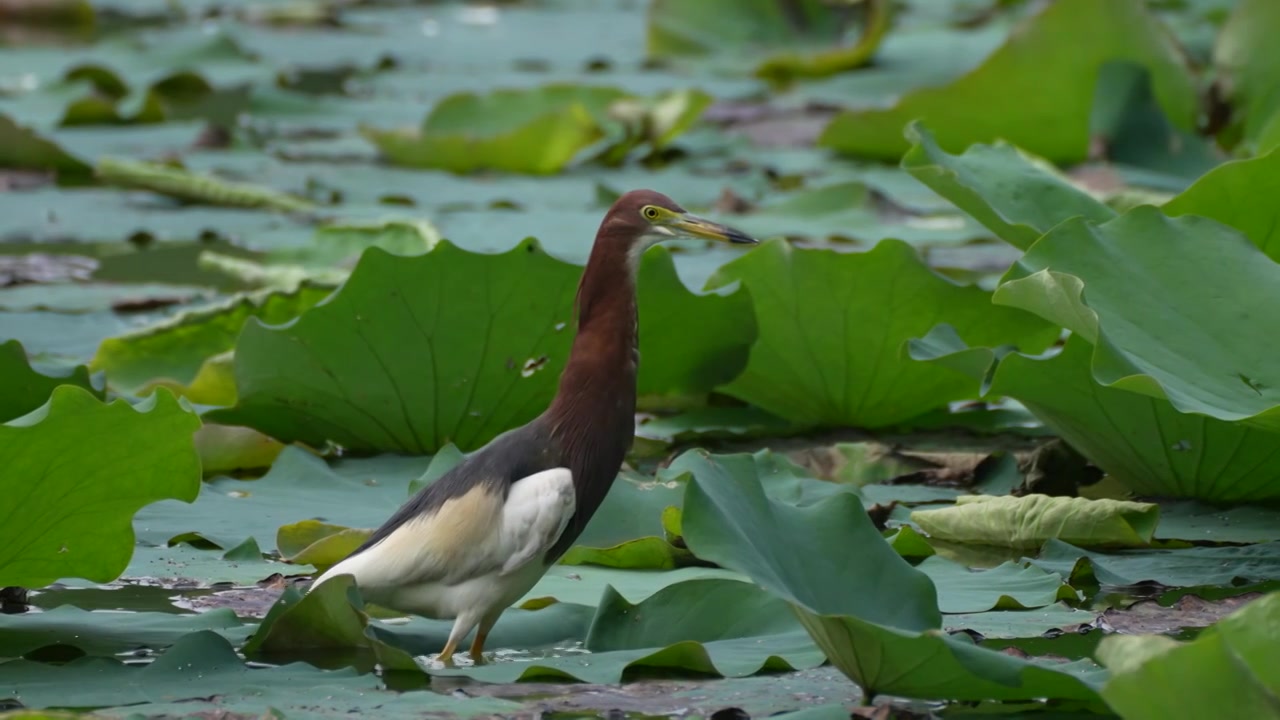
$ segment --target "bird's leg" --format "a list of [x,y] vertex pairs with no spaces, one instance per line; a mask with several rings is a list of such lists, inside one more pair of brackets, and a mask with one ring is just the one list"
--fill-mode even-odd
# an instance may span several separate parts
[[450,663],[455,652],[460,642],[470,631],[474,624],[474,619],[463,616],[459,616],[455,621],[446,644],[444,648],[436,659],[443,663]]
[[489,632],[496,623],[498,615],[483,618],[478,626],[477,631],[469,652],[470,657],[475,664],[479,665],[485,662],[482,654],[484,645]]
[[452,663],[452,657],[456,649],[457,644],[454,638],[451,636],[448,640],[443,650],[438,655],[436,659],[441,662],[447,665]]

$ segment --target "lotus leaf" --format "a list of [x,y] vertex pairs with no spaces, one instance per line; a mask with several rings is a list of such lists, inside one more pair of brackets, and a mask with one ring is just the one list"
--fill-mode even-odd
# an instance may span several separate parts
[[1007,41],[980,66],[946,86],[918,88],[904,93],[892,108],[847,111],[836,117],[825,130],[819,142],[843,153],[896,162],[909,147],[901,135],[906,123],[918,118],[937,131],[939,147],[957,153],[973,142],[991,142],[999,138],[1057,163],[1085,160],[1089,145],[1089,119],[1097,73],[1104,63],[1127,59],[1151,70],[1156,97],[1176,126],[1191,129],[1196,111],[1196,93],[1186,62],[1157,19],[1150,14],[1141,0],[1078,0],[1069,4],[1049,4],[1011,33]]
[[897,240],[884,240],[866,254],[797,249],[777,239],[727,264],[708,282],[712,288],[738,280],[750,291],[760,331],[745,371],[721,390],[795,423],[876,428],[899,423],[953,400],[972,396],[972,388],[952,375],[915,363],[901,354],[902,344],[937,324],[940,315],[995,344],[1013,343],[1034,352],[1046,347],[1058,331],[1023,312],[991,308],[988,293],[976,287],[958,286],[927,268],[910,245]]
[[1280,430],[1280,379],[1272,360],[1280,351],[1280,318],[1262,309],[1280,305],[1280,268],[1238,232],[1215,221],[1191,216],[1170,219],[1152,207],[1138,207],[1107,223],[1095,226],[1079,218],[1065,221],[1040,240],[1005,274],[992,302],[1024,309],[1064,326],[1095,345],[1092,361],[1093,378],[1102,385],[1168,399],[1177,410],[1229,421],[1246,420],[1259,427]]
[[[272,328],[254,320],[246,325],[236,348],[237,386],[241,396],[235,408],[208,413],[210,420],[254,427],[283,440],[300,440],[318,446],[330,440],[352,450],[430,453],[451,442],[464,450],[476,449],[500,433],[531,420],[551,402],[572,340],[572,303],[580,270],[547,256],[532,239],[505,253],[494,255],[468,253],[443,240],[425,255],[403,259],[373,247],[366,251],[347,283],[326,302],[285,327]],[[652,307],[658,325],[642,319],[640,351],[645,358],[653,347],[654,362],[642,362],[638,384],[653,394],[704,390],[738,366],[752,336],[751,325],[731,313],[742,312],[746,302],[733,295],[693,296],[681,285],[664,250],[646,254],[638,282],[642,289],[641,318]]]
[[144,648],[162,650],[172,645],[183,636],[201,630],[219,631],[238,640],[244,639],[250,630],[230,609],[221,608],[198,614],[177,614],[166,612],[136,612],[132,613],[90,612],[71,605],[62,605],[41,613],[0,614],[0,641],[6,649],[6,655],[23,656],[35,650],[52,645],[70,645],[87,655],[110,657]]
[[1041,568],[1056,572],[1071,583],[1081,576],[1091,575],[1099,583],[1122,586],[1151,581],[1170,587],[1183,587],[1203,585],[1228,585],[1238,580],[1257,582],[1280,579],[1280,541],[1243,546],[1204,546],[1175,549],[1122,550],[1112,553],[1090,552],[1057,540],[1050,540],[1032,563]]
[[1250,202],[1248,198],[1273,195],[1280,192],[1280,147],[1258,157],[1236,160],[1224,164],[1208,172],[1182,193],[1162,206],[1161,211],[1170,216],[1193,215],[1208,217],[1235,228],[1247,237],[1271,259],[1280,262],[1280,209],[1266,203]]
[[194,383],[203,365],[209,358],[232,349],[248,317],[256,317],[273,324],[287,322],[332,293],[334,287],[305,284],[290,292],[262,292],[241,296],[207,307],[182,313],[169,320],[102,341],[91,364],[91,369],[104,371],[112,387],[126,391],[137,390],[152,381],[168,380],[180,387]]
[[[252,669],[243,663],[225,639],[206,629],[182,637],[169,651],[147,666],[128,665],[112,658],[82,658],[61,666],[21,660],[0,664],[0,687],[19,689],[9,696],[29,708],[65,707],[94,708],[145,705],[145,711],[183,716],[196,710],[196,701],[217,696],[218,702],[211,712],[245,711],[258,718],[269,712],[301,716],[322,710],[327,714],[350,714],[353,707],[380,717],[397,718],[421,717],[424,711],[459,717],[518,711],[519,704],[488,698],[458,698],[432,693],[397,694],[380,690],[381,680],[373,674],[360,675],[353,669],[325,671],[300,663],[264,669]],[[306,694],[297,694],[299,686],[309,689]]]
[[350,575],[341,575],[304,595],[294,587],[288,587],[270,610],[242,650],[248,656],[268,657],[289,653],[356,649],[369,652],[380,665],[390,670],[412,670],[418,667],[410,655],[376,637],[369,629],[370,620],[359,597],[354,580]]
[[[683,526],[686,541],[697,556],[745,573],[758,584],[789,602],[828,659],[869,693],[883,692],[907,697],[1026,699],[1040,697],[1094,699],[1087,663],[1054,668],[1043,667],[939,635],[941,620],[933,581],[905,563],[882,538],[852,496],[839,494],[803,508],[770,500],[757,480],[726,468],[717,458],[702,454],[686,495]],[[807,551],[795,538],[819,538],[823,547],[859,548],[857,553]]]
[[24,415],[38,408],[48,400],[54,388],[64,384],[79,386],[100,400],[104,397],[100,379],[91,377],[87,367],[80,366],[64,371],[51,371],[46,375],[31,366],[21,343],[15,339],[0,344],[0,422],[5,422]]
[[1280,97],[1273,79],[1280,70],[1280,58],[1273,44],[1274,33],[1280,25],[1280,8],[1267,0],[1243,0],[1235,4],[1230,15],[1218,35],[1212,58],[1221,101],[1238,110],[1233,113],[1231,128],[1224,132],[1232,143],[1242,141],[1244,150],[1252,152],[1266,152],[1280,146]]
[[585,646],[593,652],[522,663],[505,663],[453,670],[431,669],[437,675],[464,675],[488,682],[511,682],[538,679],[576,679],[587,682],[620,682],[628,672],[644,669],[666,669],[736,678],[761,672],[816,667],[825,660],[786,608],[786,604],[750,584],[736,580],[708,579],[687,581],[668,586],[635,605],[610,587],[606,590],[595,615]]
[[915,567],[930,577],[938,591],[939,611],[948,614],[977,613],[999,609],[1039,608],[1051,605],[1060,600],[1079,600],[1078,593],[1067,585],[1056,575],[1012,562],[1006,562],[994,568],[972,570],[942,557],[934,555],[924,559]]
[[[609,121],[625,116],[625,108],[615,117],[606,112],[617,102],[637,99],[619,88],[559,83],[531,89],[501,89],[485,95],[464,92],[447,97],[434,107],[417,132],[389,131],[366,128],[363,133],[393,162],[401,165],[445,169],[456,172],[493,169],[533,174],[550,174],[559,171],[610,132]],[[636,125],[651,130],[647,137],[634,132],[608,147],[605,152],[619,158],[643,140],[659,149],[690,126],[711,99],[697,91],[670,94],[652,99],[634,120]]]
[[1158,720],[1175,716],[1206,717],[1221,713],[1225,700],[1233,711],[1252,718],[1280,718],[1280,670],[1274,661],[1275,648],[1280,646],[1280,593],[1272,593],[1254,601],[1202,632],[1193,642],[1182,643],[1163,635],[1112,635],[1101,640],[1096,655],[1112,674],[1100,693],[1113,710],[1127,720]]
[[902,160],[902,166],[914,176],[991,230],[997,237],[1022,250],[1029,248],[1040,236],[1065,219],[1079,216],[1095,222],[1104,222],[1114,217],[1115,212],[1072,184],[1051,165],[1003,141],[988,145],[972,145],[959,155],[949,154],[940,147],[931,132],[918,122],[912,122],[906,128],[906,137],[913,143]]
[[1092,346],[1078,335],[1069,338],[1060,354],[1040,360],[1017,353],[1004,354],[987,348],[968,348],[952,329],[940,325],[926,337],[909,345],[912,357],[945,365],[981,382],[983,395],[1003,395],[1018,399],[1067,442],[1112,477],[1138,494],[1235,502],[1276,497],[1280,490],[1273,478],[1280,469],[1280,449],[1275,432],[1177,411],[1168,401],[1097,384],[1089,369]]
[[1146,546],[1151,542],[1159,517],[1159,508],[1156,504],[1106,499],[1091,499],[1079,497],[1051,497],[1040,493],[1017,497],[976,495],[958,497],[954,506],[912,512],[911,519],[932,537],[947,541],[1007,547],[1023,550],[1037,550],[1049,539],[1058,539],[1081,546],[1104,547]]
[[0,543],[0,585],[41,586],[66,577],[80,577],[99,582],[115,580],[128,564],[134,545],[133,516],[142,506],[169,497],[189,503],[196,498],[200,482],[199,460],[192,443],[192,435],[200,425],[199,419],[167,391],[159,391],[133,407],[121,399],[104,405],[89,392],[72,384],[55,387],[47,403],[30,413],[0,426],[0,493],[9,499],[0,521],[4,542]]

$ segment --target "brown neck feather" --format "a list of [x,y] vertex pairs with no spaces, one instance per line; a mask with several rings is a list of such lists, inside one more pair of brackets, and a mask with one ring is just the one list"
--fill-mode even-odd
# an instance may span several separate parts
[[616,476],[633,439],[638,355],[637,318],[634,271],[628,258],[630,243],[623,239],[606,237],[609,227],[602,227],[579,285],[577,297],[577,332],[557,393],[544,418],[565,464],[573,471],[577,505],[574,519],[552,552],[567,550],[600,504]]

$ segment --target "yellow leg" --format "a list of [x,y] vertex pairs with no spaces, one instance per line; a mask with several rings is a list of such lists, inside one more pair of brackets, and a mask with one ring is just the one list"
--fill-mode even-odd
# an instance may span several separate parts
[[478,665],[485,663],[482,653],[488,634],[496,623],[500,612],[490,617],[482,618],[477,628],[476,634],[469,652],[469,654],[474,663]]
[[487,638],[487,628],[482,628],[477,630],[475,637],[469,651],[469,654],[474,664],[479,665],[485,662],[482,654],[484,644]]
[[446,664],[451,663],[453,655],[456,649],[456,640],[452,637],[450,637],[441,653],[435,658],[439,661]]

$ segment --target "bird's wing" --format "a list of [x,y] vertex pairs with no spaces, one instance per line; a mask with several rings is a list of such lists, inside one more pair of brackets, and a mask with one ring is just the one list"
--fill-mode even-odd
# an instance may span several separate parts
[[504,558],[500,531],[505,510],[500,488],[486,484],[479,484],[462,494],[448,499],[432,512],[416,515],[403,521],[378,542],[350,556],[331,568],[313,583],[313,588],[330,577],[351,573],[362,588],[374,588],[433,582],[451,584],[499,568]]
[[567,526],[575,511],[575,490],[569,468],[559,467],[526,476],[512,484],[502,514],[502,546],[508,554],[500,574],[507,575],[519,569],[554,545]]

